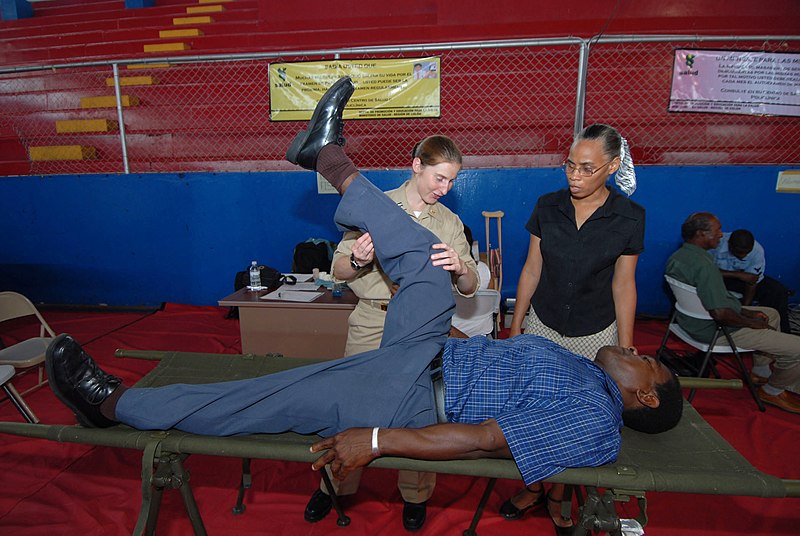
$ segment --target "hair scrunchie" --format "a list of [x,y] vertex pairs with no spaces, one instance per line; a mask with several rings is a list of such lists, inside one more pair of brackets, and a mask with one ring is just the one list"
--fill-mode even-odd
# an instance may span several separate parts
[[621,140],[620,165],[615,177],[615,183],[627,196],[631,196],[636,191],[636,176],[629,146],[627,140],[623,137]]

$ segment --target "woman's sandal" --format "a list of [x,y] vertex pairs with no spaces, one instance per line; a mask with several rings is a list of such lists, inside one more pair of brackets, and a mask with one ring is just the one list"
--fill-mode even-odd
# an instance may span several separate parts
[[499,512],[505,519],[510,520],[520,519],[528,510],[535,510],[543,506],[546,502],[546,495],[543,487],[539,492],[537,497],[533,503],[523,508],[519,508],[514,505],[510,499],[506,500],[500,507]]
[[569,536],[573,534],[574,529],[574,525],[572,522],[571,517],[564,517],[563,515],[559,515],[561,521],[565,523],[570,522],[569,526],[561,526],[556,523],[556,519],[550,514],[550,503],[558,503],[560,509],[563,499],[556,499],[550,496],[549,491],[546,496],[546,500],[548,504],[548,515],[552,522],[555,529],[555,534],[558,536]]

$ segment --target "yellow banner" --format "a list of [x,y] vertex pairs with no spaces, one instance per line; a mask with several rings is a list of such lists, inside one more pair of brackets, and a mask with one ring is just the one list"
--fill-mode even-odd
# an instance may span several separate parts
[[269,64],[270,97],[270,120],[275,121],[309,120],[317,103],[324,93],[335,81],[344,76],[349,76],[353,79],[355,90],[344,111],[344,119],[411,118],[440,117],[440,57],[423,58],[344,60]]

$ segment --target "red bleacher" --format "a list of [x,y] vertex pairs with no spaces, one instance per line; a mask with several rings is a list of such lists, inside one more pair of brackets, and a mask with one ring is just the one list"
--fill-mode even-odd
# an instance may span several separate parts
[[[158,31],[180,27],[173,25],[173,18],[192,16],[186,14],[186,8],[200,5],[196,0],[159,0],[154,8],[126,9],[120,0],[87,0],[77,3],[64,0],[35,3],[33,18],[0,22],[0,66],[20,66],[134,58],[142,58],[144,44],[160,42]],[[237,0],[223,4],[224,12],[208,14],[215,22],[199,25],[205,35],[190,39],[193,53],[233,52],[239,37],[254,33],[258,24],[258,0]]]
[[[201,16],[187,13],[187,8],[200,6],[199,0],[157,0],[155,8],[125,9],[123,0],[54,0],[35,3],[33,18],[0,22],[0,67],[9,68],[116,60],[132,61],[164,57],[328,49],[356,46],[575,35],[590,37],[603,27],[603,15],[575,7],[565,12],[558,2],[523,3],[512,13],[497,11],[489,4],[463,6],[458,0],[438,0],[431,2],[350,3],[334,6],[327,0],[306,0],[301,8],[295,4],[260,0],[220,0],[224,11],[209,14],[213,23],[175,27],[174,18]],[[240,170],[272,169],[282,155],[265,153],[252,147],[286,146],[297,126],[269,122],[269,93],[264,62],[243,73],[222,62],[199,67],[175,66],[163,69],[120,70],[120,77],[152,76],[153,84],[122,87],[122,94],[137,98],[138,105],[125,108],[125,123],[129,154],[146,154],[131,171],[169,171],[168,162],[182,162],[181,169]],[[564,80],[563,85],[543,88],[511,71],[498,69],[489,56],[450,56],[447,79],[442,79],[442,117],[436,120],[436,130],[454,133],[477,161],[524,155],[531,166],[530,147],[535,147],[539,165],[550,165],[571,138],[570,117],[562,114],[573,107],[576,53],[544,66],[543,79]],[[0,74],[0,176],[27,174],[120,172],[123,166],[117,133],[56,134],[56,121],[117,120],[114,108],[80,109],[81,98],[115,94],[105,81],[112,75],[108,67]],[[779,17],[787,8],[780,6],[756,16],[744,2],[736,2],[737,8],[723,18],[712,9],[699,7],[688,16],[662,10],[647,14],[636,3],[617,14],[611,29],[614,33],[693,33],[711,35],[790,34],[800,16]],[[741,138],[767,140],[789,136],[795,127],[792,118],[764,118],[759,125],[730,123],[716,128],[731,135],[708,137],[705,124],[693,124],[649,140],[648,154],[633,154],[641,163],[670,163],[663,159],[664,148],[685,147],[687,138],[699,140],[699,152],[720,152],[725,162],[770,163],[764,156],[739,149]],[[595,120],[613,117],[616,126],[633,137],[646,138],[652,127],[675,118],[665,118],[662,104],[656,111],[637,106],[615,106],[621,77],[631,82],[663,75],[671,66],[619,72],[623,66],[613,61],[589,74],[594,99],[587,102],[586,117]],[[411,146],[421,131],[404,120],[375,121],[368,131],[353,123],[352,152],[371,140],[385,147]],[[28,146],[73,145],[94,147],[99,160],[71,163],[30,162]],[[635,83],[626,84],[628,102],[654,102],[649,85],[643,85],[638,96]],[[144,45],[184,41],[189,50],[146,53]],[[201,36],[160,39],[160,30],[199,28]],[[532,59],[529,69],[536,69],[538,59],[531,53],[513,58],[515,68]],[[454,119],[454,109],[470,110],[469,125]],[[193,121],[189,130],[173,120],[190,115]],[[535,110],[535,117],[515,112],[523,105]],[[362,167],[385,167],[383,163],[361,160]],[[482,142],[470,147],[471,137],[479,136]],[[665,92],[659,103],[668,101],[668,81]],[[213,94],[212,100],[193,99]],[[798,154],[783,157],[796,162]],[[586,8],[591,1],[575,2]],[[690,149],[680,158],[690,158]]]
[[[98,61],[144,59],[163,56],[195,55],[242,52],[250,41],[255,49],[256,40],[248,37],[257,34],[259,23],[259,0],[240,0],[221,2],[222,12],[189,14],[186,9],[210,5],[196,0],[159,0],[154,8],[126,9],[120,0],[88,0],[78,3],[65,0],[35,3],[33,18],[0,22],[0,65],[7,68]],[[91,173],[121,171],[121,152],[116,134],[89,133],[67,136],[56,135],[56,121],[98,119],[115,120],[114,109],[80,109],[81,98],[115,94],[105,81],[112,74],[107,66],[98,70],[60,71],[61,77],[47,71],[21,72],[0,77],[0,108],[8,118],[0,122],[0,175],[59,172],[64,171]],[[158,87],[157,80],[154,86],[123,87],[122,94],[132,94],[146,105],[148,93],[164,92],[157,100],[174,103],[170,111],[160,107],[131,108],[125,120],[131,134],[127,139],[133,148],[150,147],[156,157],[176,159],[177,150],[173,141],[181,136],[166,136],[158,126],[176,112],[185,99],[185,87],[165,85]],[[29,159],[27,146],[77,145],[94,147],[98,161],[77,161],[73,171],[65,162],[40,162],[34,165]],[[186,51],[144,52],[145,45],[183,41],[188,45]],[[159,31],[196,28],[203,32],[201,36],[160,38]],[[213,19],[209,24],[173,25],[174,18],[205,17]],[[157,69],[134,71],[122,67],[120,77],[157,75]],[[220,115],[224,110],[213,111],[194,109],[193,113]],[[147,135],[137,135],[147,124]],[[207,160],[218,155],[206,155],[199,160]],[[183,97],[170,97],[171,93],[182,93]],[[230,143],[216,143],[221,147],[230,147]]]

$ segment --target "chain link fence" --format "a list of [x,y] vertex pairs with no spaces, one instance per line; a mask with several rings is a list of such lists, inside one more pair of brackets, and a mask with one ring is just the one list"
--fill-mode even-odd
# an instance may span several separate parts
[[[441,49],[343,53],[339,59],[408,58],[437,55],[441,58],[441,117],[416,119],[377,119],[349,121],[345,128],[349,154],[362,169],[407,167],[414,143],[435,132],[453,137],[462,149],[467,168],[558,166],[565,156],[576,128],[576,117],[584,117],[584,123],[605,122],[618,128],[629,141],[637,164],[667,165],[800,163],[800,118],[667,112],[675,48],[714,48],[776,52],[800,52],[798,41],[663,42],[633,41],[588,43],[575,42],[461,46],[441,45]],[[264,171],[296,168],[284,161],[285,150],[305,122],[270,122],[268,66],[273,62],[329,60],[331,56],[310,55],[236,58],[207,57],[168,65],[119,65],[120,92],[124,105],[122,126],[115,107],[113,64],[66,67],[0,74],[0,175],[34,175],[124,172],[126,152],[129,172]],[[65,147],[80,152],[81,160],[40,160],[41,147]],[[577,102],[581,52],[588,50],[585,104]],[[94,131],[80,132],[89,124]]]
[[630,140],[634,162],[641,164],[673,165],[746,164],[795,164],[800,162],[800,117],[788,117],[709,113],[682,113],[668,112],[675,49],[717,49],[762,52],[800,52],[800,43],[780,41],[736,42],[671,42],[598,44],[590,47],[588,66],[585,123],[605,122],[616,127]]

